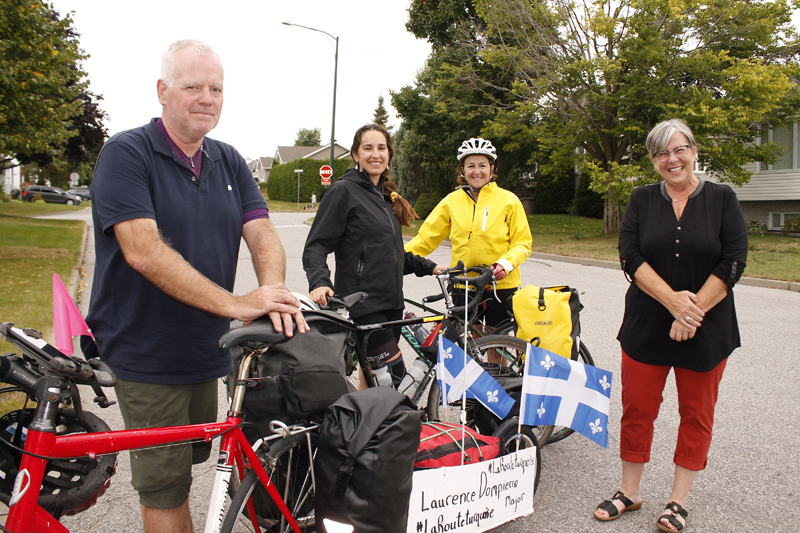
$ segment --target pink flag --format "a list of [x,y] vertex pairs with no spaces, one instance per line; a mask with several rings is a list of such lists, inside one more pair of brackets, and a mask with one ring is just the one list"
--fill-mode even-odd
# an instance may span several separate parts
[[70,356],[73,352],[73,346],[72,337],[76,335],[88,335],[93,337],[89,328],[73,300],[65,287],[58,274],[54,274],[53,279],[53,296],[54,326],[55,346],[63,353]]

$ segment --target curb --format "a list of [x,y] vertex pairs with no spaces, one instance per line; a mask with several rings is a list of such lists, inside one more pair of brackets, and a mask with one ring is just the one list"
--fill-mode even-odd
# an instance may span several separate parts
[[72,271],[68,282],[66,285],[67,290],[75,303],[77,304],[79,300],[78,297],[81,291],[81,271],[85,262],[88,243],[88,234],[89,228],[88,224],[84,224],[84,231],[81,244],[81,251],[77,266]]

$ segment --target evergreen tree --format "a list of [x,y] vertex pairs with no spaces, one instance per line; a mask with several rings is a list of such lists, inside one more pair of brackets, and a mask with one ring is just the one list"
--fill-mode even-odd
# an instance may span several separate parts
[[379,96],[378,101],[378,107],[374,110],[373,122],[389,131],[394,127],[392,126],[388,126],[387,124],[389,117],[388,113],[384,105],[384,100],[383,96]]

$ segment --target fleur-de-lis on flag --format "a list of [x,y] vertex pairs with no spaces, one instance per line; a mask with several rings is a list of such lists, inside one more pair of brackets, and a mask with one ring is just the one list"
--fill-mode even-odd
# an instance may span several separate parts
[[529,426],[556,425],[570,428],[604,447],[608,447],[610,429],[608,415],[614,375],[606,370],[561,356],[528,342],[527,347],[521,396],[519,402],[522,423]]
[[436,375],[442,395],[443,406],[459,401],[465,393],[467,398],[477,400],[484,407],[500,419],[505,419],[515,402],[497,381],[472,357],[467,357],[462,349],[444,337],[440,337],[438,344],[437,370]]

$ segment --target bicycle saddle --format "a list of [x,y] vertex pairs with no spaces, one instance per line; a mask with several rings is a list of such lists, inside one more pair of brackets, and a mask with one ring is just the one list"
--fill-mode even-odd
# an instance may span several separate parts
[[[270,318],[266,315],[248,324],[232,328],[223,334],[218,343],[219,348],[226,349],[248,342],[259,342],[267,344],[279,344],[287,341],[292,337],[287,337],[285,333],[276,331]],[[336,313],[331,311],[319,310],[304,310],[303,315],[310,327],[314,328],[313,323],[319,321],[332,322],[346,328],[353,329],[353,324]],[[293,321],[293,332],[296,336],[296,329]]]

